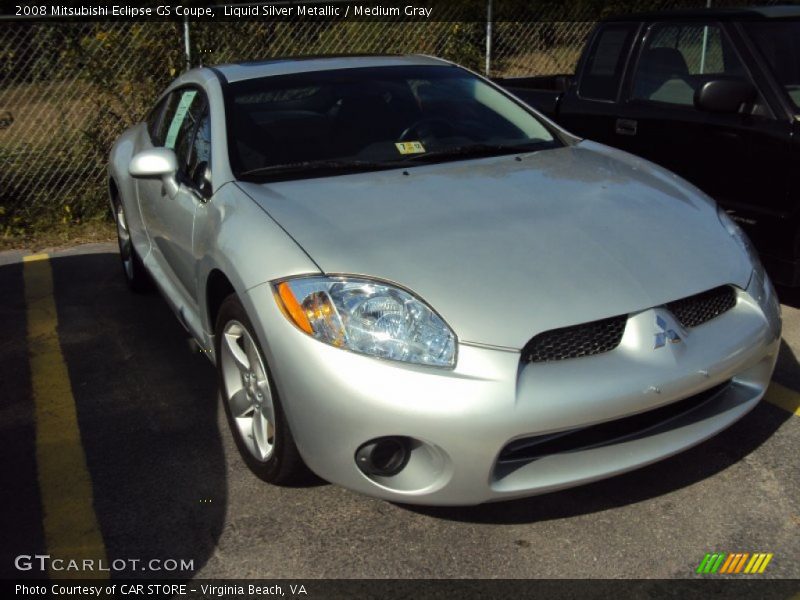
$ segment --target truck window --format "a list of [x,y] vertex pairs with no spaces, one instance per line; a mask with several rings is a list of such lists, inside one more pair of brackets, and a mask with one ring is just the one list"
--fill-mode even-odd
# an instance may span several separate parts
[[639,59],[634,78],[632,98],[693,107],[695,90],[708,80],[726,78],[747,79],[747,74],[733,47],[720,27],[715,24],[666,24],[655,24],[651,29]]
[[779,84],[783,86],[796,109],[800,112],[800,21],[759,22],[746,23],[745,27],[749,32],[773,73]]
[[607,24],[594,38],[580,80],[578,94],[585,99],[607,101],[614,101],[617,97],[626,59],[631,42],[638,25],[634,23]]

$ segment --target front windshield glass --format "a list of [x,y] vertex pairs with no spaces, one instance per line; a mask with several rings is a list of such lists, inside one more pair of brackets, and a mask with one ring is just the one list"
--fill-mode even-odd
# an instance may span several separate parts
[[800,110],[800,20],[784,21],[752,22],[745,24],[758,48],[768,63],[779,84],[784,87],[796,109]]
[[261,180],[289,175],[301,177],[307,174],[390,168],[414,162],[434,162],[539,149],[561,145],[543,123],[521,106],[465,70],[452,66],[415,66],[346,69],[267,77],[228,84],[225,94],[231,166],[239,179]]

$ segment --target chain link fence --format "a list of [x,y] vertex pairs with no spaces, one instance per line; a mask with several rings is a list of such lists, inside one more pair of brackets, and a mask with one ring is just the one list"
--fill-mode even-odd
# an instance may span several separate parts
[[[636,0],[611,4],[589,0],[568,5],[555,1],[473,0],[470,6],[456,2],[437,9],[436,21],[382,22],[378,21],[280,22],[134,22],[0,23],[0,236],[18,235],[31,228],[103,218],[106,211],[106,157],[115,138],[131,124],[142,118],[160,91],[187,65],[211,64],[294,55],[360,53],[424,53],[443,57],[495,76],[571,73],[595,21],[607,13],[706,5],[702,2],[675,0]],[[492,21],[474,19],[476,6],[480,14],[493,15]]]
[[179,26],[167,23],[43,24],[4,24],[0,30],[0,235],[19,235],[28,227],[77,222],[102,216],[104,212],[105,162],[110,145],[123,129],[142,116],[153,97],[183,66]]

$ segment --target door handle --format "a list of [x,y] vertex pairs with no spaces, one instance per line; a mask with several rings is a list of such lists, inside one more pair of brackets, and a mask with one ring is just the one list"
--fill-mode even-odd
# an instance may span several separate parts
[[616,122],[615,130],[617,134],[624,135],[632,136],[637,134],[638,124],[636,120],[628,119],[617,119]]

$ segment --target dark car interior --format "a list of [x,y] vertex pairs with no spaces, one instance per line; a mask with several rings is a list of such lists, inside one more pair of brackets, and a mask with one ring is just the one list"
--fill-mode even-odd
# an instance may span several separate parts
[[230,116],[230,133],[240,172],[244,172],[268,166],[317,161],[349,159],[369,161],[397,158],[396,141],[419,141],[433,149],[439,144],[461,144],[501,139],[526,139],[525,134],[517,127],[483,104],[466,96],[456,79],[430,80],[399,77],[379,79],[356,76],[346,78],[341,75],[329,82],[266,88],[274,78],[263,78],[262,88],[235,95]]
[[[750,82],[750,78],[734,47],[725,34],[715,25],[658,25],[649,35],[635,71],[632,94],[634,99],[691,107],[695,106],[696,93],[709,81]],[[767,115],[768,110],[762,98],[758,97],[741,108],[744,112],[756,115]]]

